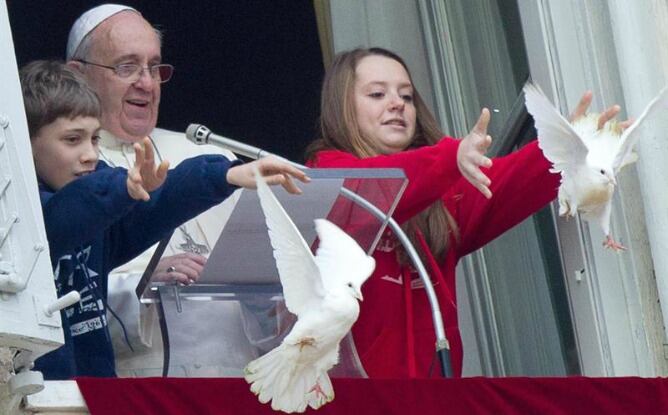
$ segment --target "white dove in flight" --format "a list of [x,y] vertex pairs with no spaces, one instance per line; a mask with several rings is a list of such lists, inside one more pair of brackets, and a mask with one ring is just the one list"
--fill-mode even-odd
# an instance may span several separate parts
[[610,222],[612,197],[616,183],[616,176],[622,167],[636,161],[638,156],[632,151],[641,134],[639,127],[644,120],[654,118],[666,109],[667,88],[663,89],[649,104],[637,120],[623,132],[616,120],[608,121],[599,131],[598,126],[599,114],[589,114],[579,118],[570,123],[558,112],[537,85],[529,82],[524,86],[527,111],[533,116],[538,134],[538,144],[545,156],[553,165],[552,172],[561,172],[561,183],[558,191],[559,211],[560,216],[574,216],[576,212],[580,212],[585,220],[598,222],[606,237],[603,245],[614,250],[625,249],[622,245],[614,241],[610,233]]
[[287,309],[299,318],[281,344],[266,354],[250,362],[245,369],[245,378],[262,404],[271,401],[271,408],[287,412],[302,412],[309,406],[316,409],[334,399],[334,391],[327,372],[338,362],[339,343],[349,331],[359,315],[358,300],[362,301],[361,286],[375,269],[375,261],[363,251],[354,239],[328,220],[316,218],[315,225],[320,245],[315,256],[297,228],[258,172],[256,172],[257,190],[265,217]]

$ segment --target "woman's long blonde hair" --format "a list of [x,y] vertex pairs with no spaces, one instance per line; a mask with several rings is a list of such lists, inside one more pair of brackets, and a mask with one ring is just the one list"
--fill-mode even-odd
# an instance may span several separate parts
[[[383,56],[399,62],[405,69],[412,83],[412,77],[404,61],[396,54],[386,49],[374,47],[366,49],[360,48],[338,54],[325,74],[321,95],[320,137],[309,145],[306,151],[306,160],[315,160],[316,155],[320,150],[334,149],[347,152],[361,158],[375,156],[380,153],[375,143],[360,131],[355,111],[354,92],[356,69],[360,61],[367,56]],[[419,230],[424,236],[432,254],[437,260],[442,259],[448,247],[450,229],[457,235],[457,229],[454,220],[445,208],[441,200],[437,201],[401,226],[416,245],[416,231]],[[440,130],[434,117],[414,86],[413,91],[413,100],[416,110],[416,125],[414,137],[408,149],[436,144],[444,135]],[[400,261],[405,263],[405,256],[400,254]]]

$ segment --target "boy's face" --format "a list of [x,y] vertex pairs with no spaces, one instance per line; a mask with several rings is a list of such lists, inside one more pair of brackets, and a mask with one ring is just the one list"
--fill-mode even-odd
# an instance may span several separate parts
[[56,191],[77,178],[94,171],[98,160],[98,147],[100,123],[96,117],[80,116],[73,119],[62,117],[58,118],[53,122],[42,127],[31,140],[33,157],[37,174],[43,182]]

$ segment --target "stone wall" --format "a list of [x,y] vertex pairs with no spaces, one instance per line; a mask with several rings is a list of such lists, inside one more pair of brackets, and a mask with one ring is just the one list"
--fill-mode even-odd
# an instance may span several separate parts
[[9,377],[12,372],[12,354],[10,349],[6,347],[0,347],[0,384],[8,382]]

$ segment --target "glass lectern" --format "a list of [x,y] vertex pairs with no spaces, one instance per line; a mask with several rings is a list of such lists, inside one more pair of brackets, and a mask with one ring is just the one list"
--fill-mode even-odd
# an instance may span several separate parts
[[[150,272],[146,272],[136,290],[142,304],[156,303],[161,321],[164,355],[163,376],[243,376],[243,369],[248,362],[277,346],[290,329],[296,317],[289,313],[282,302],[282,291],[263,214],[256,191],[242,190],[242,194],[210,255],[200,279],[196,284],[185,286],[150,281]],[[308,173],[312,180],[309,184],[299,184],[303,191],[302,195],[290,195],[277,185],[271,188],[310,246],[317,242],[313,219],[327,218],[350,234],[371,255],[388,222],[377,217],[380,211],[388,217],[392,214],[407,183],[404,173],[399,169],[309,169]],[[357,377],[366,376],[355,351],[353,339],[350,333],[341,344],[340,363],[329,373],[335,376]],[[376,215],[363,205],[367,202],[376,207]]]

